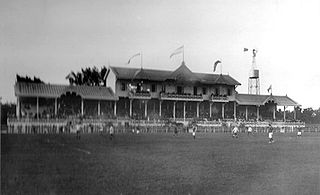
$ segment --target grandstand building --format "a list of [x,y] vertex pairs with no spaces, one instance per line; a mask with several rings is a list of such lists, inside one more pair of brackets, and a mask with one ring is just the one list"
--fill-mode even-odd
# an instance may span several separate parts
[[[176,121],[188,121],[196,119],[209,121],[214,120],[222,120],[227,119],[236,120],[240,119],[245,121],[270,120],[279,120],[284,121],[288,120],[284,111],[281,116],[277,110],[277,106],[283,106],[283,111],[290,106],[296,108],[300,106],[299,104],[287,96],[241,94],[236,91],[237,86],[242,85],[229,75],[192,72],[183,61],[182,63],[175,71],[138,68],[118,67],[111,66],[106,87],[41,84],[17,82],[15,84],[15,94],[17,98],[16,117],[18,121],[24,118],[42,119],[61,118],[66,118],[72,116],[80,116],[84,118],[91,118],[110,119],[114,118],[121,119],[157,120],[168,119]],[[290,119],[291,120],[296,120],[296,114]]]

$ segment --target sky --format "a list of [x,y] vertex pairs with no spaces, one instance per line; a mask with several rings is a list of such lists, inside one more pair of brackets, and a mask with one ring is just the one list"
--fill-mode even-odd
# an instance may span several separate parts
[[[180,54],[169,59],[170,54],[177,48],[184,45],[185,57],[185,63],[192,71],[197,72],[213,73],[213,63],[218,59],[222,62],[216,74],[222,73],[230,75],[243,85],[237,87],[238,93],[248,93],[248,78],[251,65],[253,48],[258,50],[256,60],[260,75],[260,88],[261,94],[268,94],[267,90],[271,84],[273,95],[287,95],[299,103],[304,108],[311,107],[317,110],[320,106],[320,57],[320,1],[316,0],[167,0],[104,0],[98,1],[76,0],[0,0],[0,94],[3,102],[15,102],[14,87],[16,74],[40,77],[45,83],[60,84],[69,84],[65,77],[71,70],[78,71],[83,67],[94,66],[100,67],[104,65],[134,67],[140,67],[140,58],[134,58],[129,65],[125,64],[131,56],[139,52],[143,53],[143,68],[175,70],[181,63],[182,59]],[[243,52],[243,47],[249,48],[250,52]]]

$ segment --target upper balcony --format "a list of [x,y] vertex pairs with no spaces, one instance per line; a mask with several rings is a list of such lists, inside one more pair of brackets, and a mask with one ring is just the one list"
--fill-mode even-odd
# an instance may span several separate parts
[[226,95],[211,95],[210,98],[211,101],[214,102],[229,102],[229,97]]
[[185,93],[183,94],[171,93],[167,93],[161,92],[160,95],[160,99],[163,100],[167,100],[184,101],[203,101],[203,96],[201,95],[194,95]]
[[136,92],[130,91],[129,94],[129,98],[132,99],[151,99],[151,95],[149,91],[142,91]]

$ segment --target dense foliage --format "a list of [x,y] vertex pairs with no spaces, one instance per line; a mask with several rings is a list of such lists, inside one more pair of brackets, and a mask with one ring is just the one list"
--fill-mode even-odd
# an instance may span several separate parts
[[81,71],[76,72],[72,71],[66,76],[66,79],[69,80],[70,85],[79,85],[98,86],[106,86],[106,79],[108,75],[110,70],[104,66],[99,70],[98,68],[94,66],[93,68],[88,67],[86,68],[81,68]]
[[41,79],[34,76],[32,80],[32,78],[28,76],[24,77],[17,74],[16,77],[17,82],[21,82],[32,83],[44,83]]

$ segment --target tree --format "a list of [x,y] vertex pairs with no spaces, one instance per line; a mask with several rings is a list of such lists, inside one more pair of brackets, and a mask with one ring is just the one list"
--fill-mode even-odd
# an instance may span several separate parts
[[25,77],[21,76],[17,74],[16,77],[16,81],[18,82],[33,83],[44,83],[41,79],[34,76],[32,80],[32,78],[27,76]]
[[110,71],[110,69],[109,69],[104,66],[99,70],[95,65],[93,68],[87,67],[85,68],[81,68],[81,71],[79,71],[76,73],[73,71],[70,72],[66,77],[67,80],[69,80],[69,84],[72,85],[79,85],[98,86],[106,86],[106,79]]

